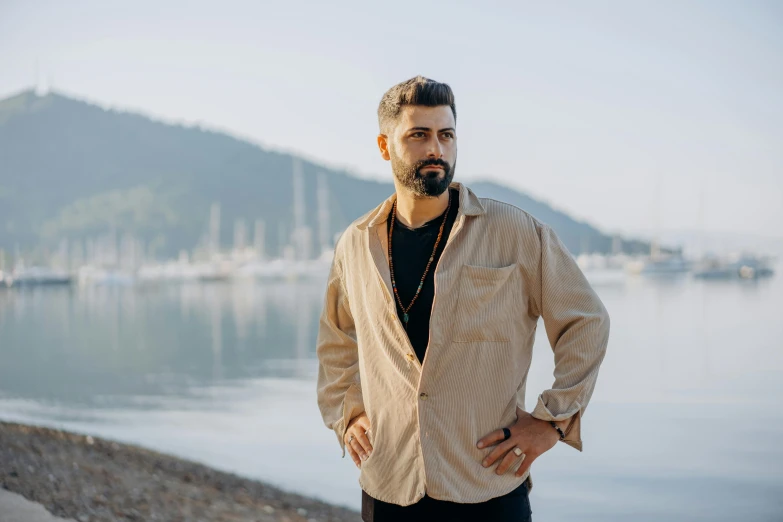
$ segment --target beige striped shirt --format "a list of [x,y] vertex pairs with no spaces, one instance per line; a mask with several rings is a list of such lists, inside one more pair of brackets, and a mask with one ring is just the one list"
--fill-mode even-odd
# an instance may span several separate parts
[[424,496],[461,503],[477,503],[506,494],[529,479],[530,471],[520,478],[515,476],[516,465],[500,476],[480,462],[494,447],[478,449],[475,443],[490,432],[515,423],[517,406],[525,410],[525,390],[538,318],[542,318],[554,354],[555,366],[553,387],[540,394],[531,415],[545,421],[571,419],[564,442],[582,451],[581,420],[593,391],[608,342],[609,322],[607,311],[554,231],[526,212],[511,205],[477,196],[463,184],[455,182],[451,186],[459,189],[459,213],[434,273],[435,293],[431,311],[430,338],[423,364],[418,360],[398,316],[392,290],[387,254],[386,221],[396,194],[350,225],[338,241],[327,286],[317,343],[319,366],[317,385],[318,404],[326,426],[335,431],[345,457],[343,437],[349,420],[364,411],[370,422],[371,456],[361,464],[359,485],[374,498],[403,506],[413,504]]

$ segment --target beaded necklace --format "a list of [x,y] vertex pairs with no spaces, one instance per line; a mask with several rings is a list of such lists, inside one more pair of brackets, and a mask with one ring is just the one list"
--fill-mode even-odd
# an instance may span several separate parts
[[406,309],[403,305],[396,286],[392,255],[392,238],[396,213],[397,200],[394,201],[388,238],[388,253],[392,286],[397,301],[400,307],[403,311],[403,320],[406,331],[409,318],[409,312],[419,295],[423,287],[424,282],[440,243],[448,216],[451,204],[451,192],[449,189],[449,197],[447,207],[439,231],[432,254],[429,259],[423,275],[413,298]]

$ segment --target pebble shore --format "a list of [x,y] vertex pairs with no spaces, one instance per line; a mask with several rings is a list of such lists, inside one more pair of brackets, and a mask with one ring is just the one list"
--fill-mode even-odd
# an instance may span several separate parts
[[115,521],[147,521],[188,522],[192,521],[249,522],[361,522],[361,516],[355,511],[284,491],[257,481],[218,471],[199,464],[134,446],[64,431],[13,423],[0,422],[0,487],[41,504],[54,515],[82,522]]

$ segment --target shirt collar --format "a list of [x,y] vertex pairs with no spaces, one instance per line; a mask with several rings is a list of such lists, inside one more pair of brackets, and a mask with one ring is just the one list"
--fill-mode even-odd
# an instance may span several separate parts
[[[463,214],[467,216],[472,216],[485,214],[486,212],[478,197],[466,186],[460,182],[452,182],[449,188],[456,188],[459,192],[459,214]],[[357,228],[362,229],[374,226],[380,223],[384,223],[387,219],[392,206],[397,196],[396,192],[388,198],[368,214],[361,221],[356,224]]]

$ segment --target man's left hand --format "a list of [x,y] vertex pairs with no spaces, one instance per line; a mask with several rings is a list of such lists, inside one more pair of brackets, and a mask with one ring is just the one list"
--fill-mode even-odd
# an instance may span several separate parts
[[[559,434],[548,422],[535,418],[520,408],[517,408],[517,422],[509,428],[511,432],[511,437],[504,441],[504,435],[502,429],[496,430],[478,440],[477,447],[484,448],[498,444],[482,461],[483,467],[489,467],[499,461],[496,471],[497,475],[502,475],[513,465],[521,459],[524,459],[515,474],[519,478],[529,469],[535,459],[553,447],[559,439]],[[516,447],[520,448],[523,453],[518,457],[512,450]]]

